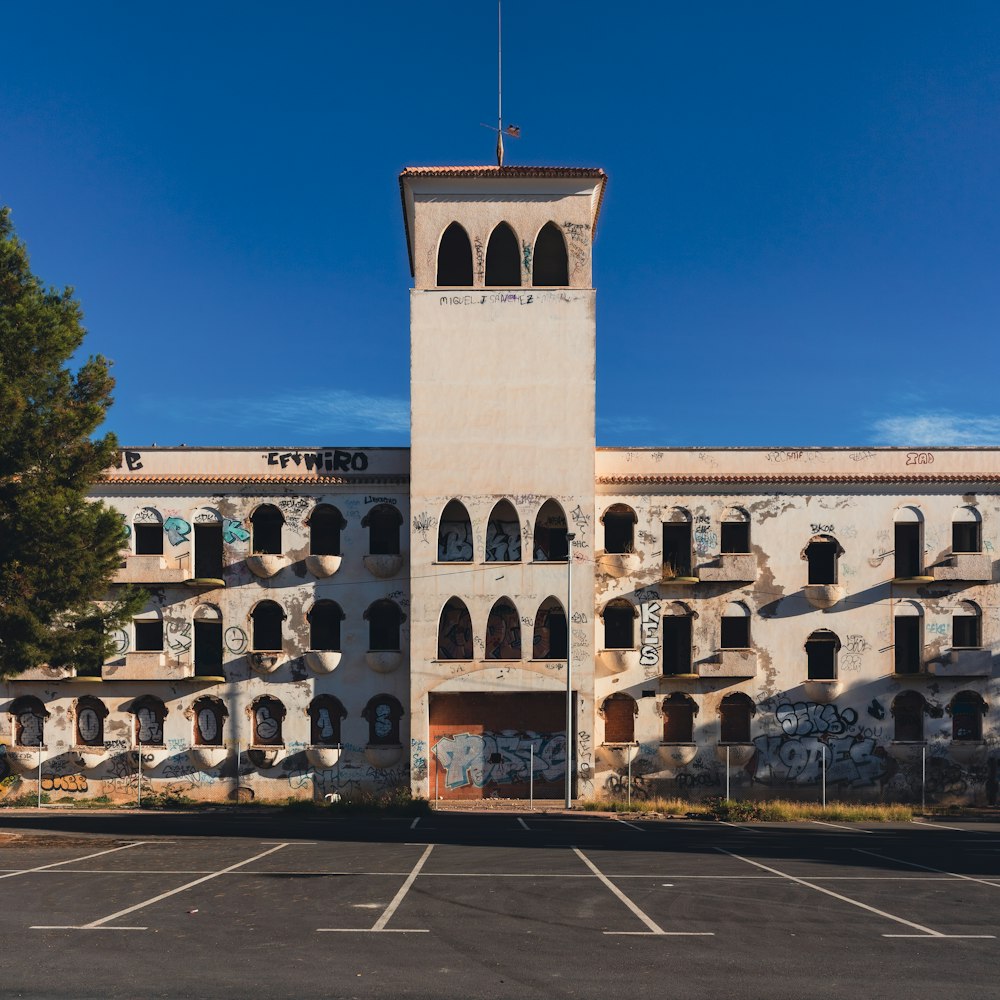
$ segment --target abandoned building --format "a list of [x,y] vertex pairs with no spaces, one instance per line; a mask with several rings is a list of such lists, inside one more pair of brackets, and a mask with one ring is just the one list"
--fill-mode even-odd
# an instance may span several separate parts
[[1000,541],[997,452],[990,449],[605,449],[595,443],[595,304],[590,258],[607,177],[598,169],[445,167],[405,169],[399,181],[411,268],[411,448],[130,448],[92,493],[121,512],[130,536],[117,582],[141,584],[150,594],[146,609],[116,636],[111,660],[59,671],[41,667],[3,682],[0,767],[50,794],[128,799],[145,790],[207,799],[319,797],[401,787],[428,798],[563,796],[569,701],[574,797],[819,797],[914,801],[994,802],[1000,710],[993,658],[1000,634],[995,553]]

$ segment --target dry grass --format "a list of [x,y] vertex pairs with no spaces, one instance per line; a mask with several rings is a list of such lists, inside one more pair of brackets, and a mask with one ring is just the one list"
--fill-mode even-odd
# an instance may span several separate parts
[[712,799],[701,802],[688,802],[677,798],[634,801],[630,806],[623,802],[606,800],[585,803],[582,807],[587,810],[674,816],[704,816],[732,822],[791,822],[809,820],[860,822],[907,822],[913,819],[914,811],[911,806],[894,804],[831,802],[824,808],[821,804],[782,800],[761,801]]

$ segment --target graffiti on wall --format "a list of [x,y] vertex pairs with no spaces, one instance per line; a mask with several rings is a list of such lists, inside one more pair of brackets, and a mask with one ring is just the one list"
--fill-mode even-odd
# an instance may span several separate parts
[[492,519],[488,522],[486,544],[486,560],[496,562],[515,562],[521,560],[521,536],[518,521],[501,521],[497,519]]
[[753,781],[765,784],[779,784],[792,782],[817,783],[823,779],[824,768],[827,783],[858,787],[874,784],[885,775],[888,758],[883,748],[877,747],[874,739],[849,735],[828,737],[811,736],[795,737],[759,736],[753,742],[757,752],[746,767]]
[[241,520],[236,520],[229,518],[223,518],[223,540],[228,544],[233,544],[238,541],[245,542],[249,540],[250,534],[247,530],[243,528]]
[[508,601],[500,600],[491,610],[487,623],[485,656],[489,659],[521,659],[521,627],[516,610]]
[[467,562],[473,560],[473,550],[471,524],[467,518],[458,520],[442,520],[438,538],[438,560]]
[[659,662],[660,632],[660,618],[661,606],[658,601],[647,601],[640,604],[640,664],[644,667],[655,667]]
[[444,736],[432,747],[440,768],[445,771],[445,784],[450,789],[470,786],[481,788],[490,783],[503,784],[527,782],[533,765],[535,780],[554,781],[564,777],[566,764],[566,742],[564,733],[541,734],[504,731],[502,732],[462,733]]
[[321,451],[295,451],[283,452],[273,451],[265,453],[267,464],[272,466],[276,465],[283,469],[292,464],[298,467],[304,467],[307,471],[328,472],[364,472],[368,467],[368,455],[363,451],[352,452],[341,450],[325,449]]
[[171,544],[176,546],[186,541],[191,531],[191,526],[189,522],[178,516],[170,516],[164,522],[164,530]]
[[438,659],[473,659],[473,638],[471,617],[465,605],[459,601],[449,601],[442,612],[439,629],[438,646]]
[[43,773],[41,787],[43,791],[57,791],[73,793],[88,792],[88,780],[83,774],[72,774],[64,775],[48,773]]

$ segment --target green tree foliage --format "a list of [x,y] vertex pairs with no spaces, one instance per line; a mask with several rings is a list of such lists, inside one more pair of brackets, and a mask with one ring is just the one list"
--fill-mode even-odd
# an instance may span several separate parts
[[8,208],[0,208],[0,674],[12,675],[38,665],[91,667],[105,659],[107,632],[128,620],[144,599],[142,592],[118,587],[112,601],[105,601],[126,537],[122,518],[107,506],[87,499],[88,490],[119,458],[114,435],[92,438],[111,402],[110,362],[99,356],[87,359],[75,373],[68,366],[85,337],[80,308],[71,291],[48,289],[32,274],[25,246],[14,233]]

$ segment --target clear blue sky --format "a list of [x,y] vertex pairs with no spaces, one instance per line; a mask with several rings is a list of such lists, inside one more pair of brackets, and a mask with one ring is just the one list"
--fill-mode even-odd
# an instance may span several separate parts
[[[598,444],[612,445],[1000,444],[995,382],[1000,354],[1000,4],[991,3],[598,3],[587,0],[505,0],[505,119],[522,127],[522,139],[508,143],[508,163],[602,166],[611,175],[595,249],[598,302]],[[396,177],[404,165],[491,162],[494,138],[478,123],[495,119],[495,3],[491,0],[380,3],[51,3],[4,5],[0,77],[0,192],[43,280],[77,288],[89,331],[87,350],[114,358],[118,389],[108,424],[125,444],[407,444],[409,274]]]

